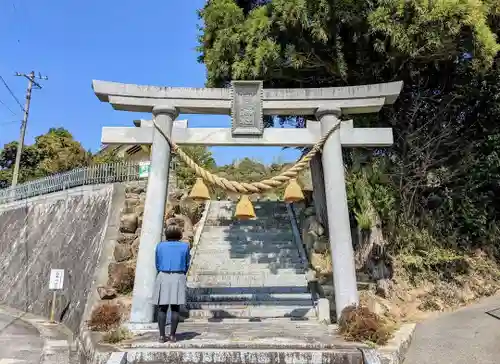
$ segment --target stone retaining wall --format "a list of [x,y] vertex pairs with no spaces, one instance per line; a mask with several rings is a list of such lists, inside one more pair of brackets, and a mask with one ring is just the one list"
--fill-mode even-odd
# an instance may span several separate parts
[[56,304],[56,318],[77,334],[83,319],[88,297],[92,290],[95,274],[104,245],[109,220],[118,212],[112,208],[113,197],[116,191],[113,185],[86,186],[0,206],[0,303],[41,316],[49,317],[52,295],[49,289],[49,277],[51,269],[65,269],[64,289],[58,293]]

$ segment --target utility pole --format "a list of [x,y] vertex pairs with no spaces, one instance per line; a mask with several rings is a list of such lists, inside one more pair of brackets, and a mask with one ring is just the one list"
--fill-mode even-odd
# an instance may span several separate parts
[[28,79],[28,85],[26,93],[26,98],[24,110],[24,115],[20,130],[20,136],[16,156],[11,186],[13,187],[17,185],[20,166],[21,156],[24,145],[25,134],[28,120],[31,97],[33,87],[40,89],[43,87],[35,80],[37,79],[44,80],[48,80],[48,77],[40,75],[40,73],[36,77],[34,70],[30,74],[18,73],[18,72],[14,75],[24,77]]

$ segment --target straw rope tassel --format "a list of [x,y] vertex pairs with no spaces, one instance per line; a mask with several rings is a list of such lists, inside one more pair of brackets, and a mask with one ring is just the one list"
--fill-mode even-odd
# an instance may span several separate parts
[[247,195],[242,195],[239,202],[238,202],[236,206],[235,217],[236,217],[241,220],[248,220],[256,217],[254,209],[252,203]]
[[202,178],[197,178],[195,183],[193,186],[189,195],[189,197],[195,200],[201,201],[205,201],[210,199],[210,196],[209,191]]
[[304,199],[304,195],[301,188],[296,179],[291,179],[288,185],[285,190],[284,194],[284,198],[285,202],[290,203],[301,201]]

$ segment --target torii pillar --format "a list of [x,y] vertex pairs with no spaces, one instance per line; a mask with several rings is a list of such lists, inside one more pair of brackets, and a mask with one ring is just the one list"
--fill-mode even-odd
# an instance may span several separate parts
[[[263,89],[261,81],[233,81],[232,89],[204,89],[172,88],[131,85],[99,81],[93,81],[93,88],[100,100],[108,102],[117,110],[152,112],[158,126],[178,144],[206,145],[303,146],[312,146],[335,125],[341,123],[340,129],[332,134],[323,147],[322,159],[333,271],[337,319],[341,314],[343,309],[359,302],[346,191],[342,147],[381,147],[393,145],[392,128],[355,128],[352,121],[339,121],[340,114],[357,114],[378,112],[383,105],[395,103],[402,87],[402,82],[360,86],[302,89]],[[156,272],[155,267],[155,246],[161,240],[170,160],[170,151],[168,143],[149,121],[141,122],[140,128],[103,127],[102,140],[103,144],[152,144],[152,159],[136,273],[130,322],[142,324],[153,322],[153,306],[151,300]],[[188,128],[184,126],[172,127],[177,113],[230,114],[234,117],[232,128]],[[306,129],[263,129],[262,114],[275,115],[316,115],[319,122],[309,122]]]
[[[153,135],[151,157],[151,166],[146,195],[143,222],[140,239],[140,247],[137,258],[137,266],[145,269],[136,269],[133,295],[130,322],[135,323],[151,322],[153,315],[152,295],[155,281],[151,276],[156,274],[155,256],[154,252],[157,243],[162,240],[162,230],[164,222],[165,204],[169,178],[171,154],[170,147],[167,141],[156,129]],[[157,124],[166,135],[170,136],[173,128],[173,123],[178,114],[175,108],[167,106],[153,107],[152,113]]]

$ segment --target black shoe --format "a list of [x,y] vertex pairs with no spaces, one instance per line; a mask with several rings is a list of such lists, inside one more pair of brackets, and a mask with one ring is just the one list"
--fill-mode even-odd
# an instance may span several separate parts
[[174,342],[176,342],[176,338],[175,335],[170,335],[170,342],[176,343]]
[[169,340],[168,339],[168,338],[163,336],[160,336],[159,341],[158,339],[159,343],[164,343]]

